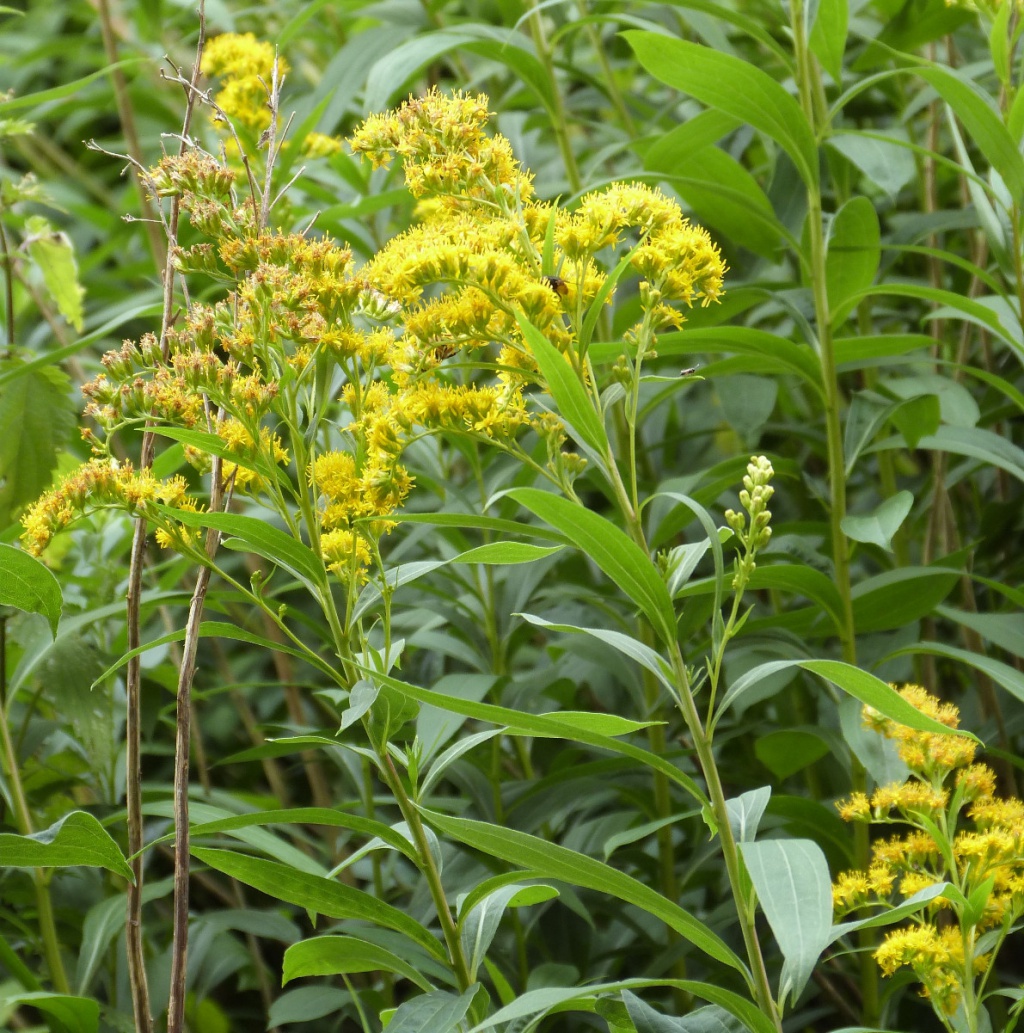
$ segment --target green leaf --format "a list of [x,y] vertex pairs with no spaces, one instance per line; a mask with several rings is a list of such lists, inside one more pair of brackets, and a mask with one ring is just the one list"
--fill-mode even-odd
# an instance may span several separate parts
[[451,561],[455,563],[475,563],[505,565],[525,563],[545,558],[562,550],[563,546],[544,547],[524,543],[507,541],[486,544],[460,554]]
[[803,769],[831,752],[831,745],[819,735],[804,729],[779,729],[758,737],[754,744],[754,752],[756,756],[778,780],[782,780]]
[[546,987],[526,992],[472,1028],[468,1033],[477,1033],[507,1023],[506,1029],[519,1029],[517,1020],[531,1018],[532,1027],[541,1016],[556,1010],[563,1011],[573,1003],[591,1002],[598,995],[648,987],[669,987],[678,989],[718,1005],[737,1017],[752,1033],[773,1033],[776,1026],[748,1000],[733,992],[709,983],[691,980],[634,978],[616,982],[593,984],[581,987]]
[[846,515],[841,522],[843,533],[849,538],[862,543],[876,544],[887,551],[892,551],[892,538],[899,529],[912,507],[914,499],[912,493],[904,490],[897,493],[883,502],[870,514],[862,516]]
[[425,817],[445,834],[478,850],[519,866],[536,870],[551,878],[561,879],[574,885],[606,893],[633,904],[667,924],[684,938],[715,959],[741,972],[746,968],[742,962],[717,934],[677,904],[639,881],[593,858],[520,831],[483,822],[452,817],[424,810]]
[[521,313],[517,312],[516,316],[525,341],[534,357],[561,415],[570,425],[576,436],[590,447],[602,461],[607,457],[609,447],[603,424],[585,388],[565,356],[546,339]]
[[809,47],[838,86],[842,84],[843,57],[845,51],[849,13],[847,0],[820,0],[815,20],[809,38]]
[[908,148],[906,137],[897,135],[900,130],[895,128],[884,132],[875,131],[861,132],[850,130],[832,134],[827,141],[827,146],[837,151],[862,172],[864,176],[895,200],[904,186],[913,181],[917,173],[913,155]]
[[303,1023],[327,1016],[331,1016],[335,1019],[344,1013],[343,1009],[352,1003],[352,996],[348,991],[330,986],[313,984],[301,987],[284,993],[273,1002],[267,1015],[267,1028],[272,1029],[292,1023]]
[[[191,826],[190,835],[194,838],[232,832],[265,825],[282,824],[322,825],[328,827],[349,829],[365,835],[378,838],[410,859],[415,859],[415,853],[407,839],[384,823],[347,812],[318,807],[300,807],[296,808],[274,809],[238,815],[202,822]],[[342,745],[337,741],[333,741],[320,737],[318,745]],[[173,833],[169,833],[163,840],[173,839]]]
[[608,520],[582,506],[545,491],[529,488],[519,488],[509,491],[508,495],[565,535],[601,569],[647,616],[662,639],[667,641],[675,638],[675,616],[672,602],[664,582],[657,573],[651,560],[641,548]]
[[957,734],[979,742],[978,737],[963,729],[954,731],[922,713],[904,699],[889,685],[871,674],[851,665],[839,661],[810,659],[770,661],[751,669],[733,683],[722,703],[723,710],[740,696],[766,677],[788,668],[799,667],[830,682],[846,693],[890,719],[913,729],[938,734]]
[[9,605],[29,613],[40,614],[46,618],[55,639],[63,604],[63,598],[59,583],[51,571],[42,562],[23,551],[7,544],[0,544],[0,605]]
[[816,189],[818,182],[818,154],[814,134],[796,100],[763,70],[737,57],[686,41],[671,38],[658,33],[631,30],[623,33],[645,69],[661,81],[691,95],[704,104],[740,119],[777,142],[789,155],[807,186]]
[[[24,107],[31,107],[57,100],[74,99],[80,106],[83,99],[80,93],[83,87],[107,75],[117,69],[123,69],[152,59],[146,58],[129,58],[111,64],[100,70],[75,80],[50,89],[9,99],[3,101],[2,110],[5,115]],[[53,115],[52,109],[48,114]]]
[[426,992],[432,989],[431,984],[419,974],[415,968],[392,952],[371,942],[350,936],[322,936],[308,939],[292,945],[285,952],[283,961],[282,986],[294,979],[311,976],[331,976],[365,972],[386,971],[393,972],[409,980]]
[[635,1028],[635,1033],[739,1033],[747,1028],[726,1011],[714,1005],[694,1010],[684,1016],[672,1017],[661,1014],[627,990],[623,990],[622,995],[629,1017]]
[[991,98],[974,83],[955,70],[937,65],[915,67],[914,72],[932,86],[943,100],[950,106],[963,124],[967,134],[1002,178],[1013,197],[1024,196],[1024,159],[1006,127],[1003,123]]
[[778,998],[782,1007],[790,996],[795,1002],[810,977],[818,959],[830,940],[833,910],[830,872],[823,851],[814,841],[803,839],[774,839],[757,842],[742,842],[739,846],[762,908],[785,960],[780,982]]
[[755,178],[729,153],[716,146],[707,146],[681,154],[667,154],[665,148],[655,145],[645,156],[645,166],[665,175],[702,224],[708,225],[726,237],[764,257],[773,257],[787,231],[777,220],[771,204]]
[[351,918],[369,922],[401,932],[442,962],[448,958],[444,946],[419,923],[398,909],[363,892],[326,878],[292,868],[287,865],[222,849],[193,848],[191,852],[200,861],[219,871],[277,899],[332,918]]
[[587,634],[609,645],[637,662],[656,676],[674,697],[677,691],[673,680],[670,666],[657,652],[646,645],[623,633],[607,629],[580,627],[568,624],[554,623],[527,613],[516,614],[535,626],[555,631],[573,634]]
[[917,444],[920,449],[942,451],[974,458],[1005,470],[1019,480],[1024,482],[1024,451],[1005,438],[984,428],[942,425],[935,434],[923,436]]
[[730,827],[737,842],[754,841],[758,826],[771,797],[771,786],[766,786],[745,792],[736,797],[726,800],[726,806]]
[[967,664],[986,675],[1009,692],[1020,701],[1024,702],[1024,675],[1013,666],[985,655],[938,642],[922,642],[895,651],[887,655],[880,663],[904,655],[924,654],[944,657]]
[[399,523],[421,523],[445,527],[490,530],[503,537],[516,534],[569,544],[569,540],[563,535],[551,529],[539,526],[521,524],[521,522],[469,513],[405,513],[399,512],[389,516],[389,519]]
[[855,626],[859,634],[881,631],[902,627],[930,614],[947,596],[959,580],[960,572],[944,568],[922,567],[905,567],[883,572],[856,585],[851,593]]
[[44,217],[32,216],[26,220],[25,248],[40,271],[47,291],[60,313],[75,330],[81,332],[84,324],[83,300],[85,292],[79,281],[77,265],[72,244],[66,234],[56,231]]
[[73,811],[43,831],[25,836],[10,833],[0,834],[0,867],[41,868],[84,866],[104,868],[134,883],[133,873],[116,842],[94,816],[84,811]]
[[934,344],[934,339],[922,334],[902,334],[860,335],[852,337],[838,338],[833,341],[837,364],[851,368],[859,368],[872,365],[872,360],[889,358],[906,354],[912,351],[931,348]]
[[[217,638],[248,643],[268,650],[289,655],[318,667],[324,673],[331,677],[335,673],[330,664],[313,653],[308,653],[291,646],[284,641],[275,641],[226,622],[204,621],[199,625],[199,636],[206,638]],[[94,686],[102,684],[105,680],[128,663],[134,656],[141,655],[148,651],[174,642],[183,641],[186,636],[186,629],[180,628],[172,632],[153,640],[122,654],[94,680]]]
[[453,50],[465,49],[483,56],[510,69],[519,81],[527,85],[552,117],[557,109],[552,92],[551,80],[540,61],[518,41],[521,35],[483,24],[466,23],[455,29],[421,34],[394,48],[374,64],[366,80],[364,109],[368,114],[385,109],[389,102],[420,69]]
[[475,984],[458,996],[447,991],[434,991],[407,1001],[400,1005],[385,1028],[390,1033],[449,1033],[458,1027],[470,1007],[479,987]]
[[[231,513],[215,513],[211,512],[191,513],[169,508],[165,511],[186,526],[214,529],[237,538],[247,551],[260,555],[286,570],[314,590],[325,582],[325,569],[322,562],[311,549],[288,533],[259,518]],[[228,539],[223,543],[225,547],[238,549],[238,545]]]
[[579,721],[562,721],[560,715],[539,715],[443,694],[413,686],[355,663],[356,668],[374,677],[380,683],[403,693],[412,699],[472,718],[503,726],[511,734],[529,735],[564,739],[583,743],[627,757],[661,772],[673,782],[679,785],[703,806],[708,800],[693,779],[667,758],[594,731]]
[[[33,501],[50,486],[59,453],[68,445],[75,427],[75,411],[70,394],[70,380],[64,372],[53,366],[42,366],[6,384],[0,396],[0,527],[6,527],[20,508]],[[18,359],[0,360],[0,376],[26,365]]]
[[470,976],[474,980],[496,933],[501,919],[508,907],[526,906],[546,901],[558,896],[558,892],[554,887],[543,885],[525,885],[518,882],[496,888],[472,907],[468,913],[459,917],[460,940],[464,955],[467,959]]
[[849,315],[855,304],[851,299],[870,286],[877,272],[880,260],[880,228],[874,204],[865,196],[857,196],[845,203],[833,218],[828,238],[826,262],[826,285],[833,327],[840,325]]
[[91,998],[39,991],[0,996],[0,1004],[9,1007],[27,1005],[53,1017],[66,1033],[99,1033],[99,1003]]

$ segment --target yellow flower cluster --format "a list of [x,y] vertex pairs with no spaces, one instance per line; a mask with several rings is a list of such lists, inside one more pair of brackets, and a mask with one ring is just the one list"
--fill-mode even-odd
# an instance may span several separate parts
[[[995,774],[985,765],[973,762],[977,743],[963,736],[908,729],[865,707],[865,725],[893,740],[911,775],[905,782],[877,788],[870,797],[860,792],[836,804],[843,820],[905,825],[907,833],[874,842],[869,870],[841,873],[832,889],[838,914],[865,906],[895,907],[895,892],[904,900],[929,887],[946,881],[952,888],[929,903],[925,915],[933,915],[940,909],[954,913],[955,924],[937,924],[932,918],[913,916],[910,926],[890,932],[874,955],[884,974],[892,976],[901,965],[911,969],[941,1015],[953,1015],[963,997],[966,985],[986,970],[992,958],[978,944],[978,932],[997,927],[1008,929],[1024,912],[1024,801],[995,797]],[[959,709],[934,697],[918,685],[907,685],[899,694],[922,712],[953,730],[959,727]]]
[[214,98],[216,103],[226,116],[252,131],[260,133],[270,125],[271,113],[267,103],[276,59],[279,80],[288,70],[287,63],[277,55],[274,47],[269,43],[257,40],[252,33],[224,33],[209,40],[204,49],[201,64],[202,74],[220,77],[222,83]]
[[[420,221],[391,240],[361,268],[354,267],[350,250],[329,240],[267,229],[251,197],[236,195],[236,175],[224,163],[198,149],[163,159],[146,177],[155,198],[174,197],[203,240],[173,255],[177,268],[227,284],[227,295],[215,303],[190,302],[183,319],[159,341],[151,334],[106,356],[103,373],[83,389],[102,437],[90,434],[97,455],[109,455],[111,434],[146,421],[218,435],[225,486],[269,497],[281,511],[295,492],[312,490],[319,527],[308,529],[328,566],[344,578],[361,577],[413,483],[400,458],[407,443],[428,433],[460,434],[514,448],[519,433],[532,428],[544,443],[552,476],[565,487],[581,472],[585,460],[562,449],[567,437],[557,416],[529,408],[529,392],[547,388],[521,332],[523,316],[563,353],[574,374],[588,381],[595,375],[575,345],[620,248],[628,250],[654,324],[683,321],[670,305],[707,304],[719,298],[725,266],[704,230],[688,224],[675,200],[643,184],[617,184],[585,196],[572,212],[534,199],[530,178],[502,136],[489,136],[487,98],[434,91],[359,126],[351,145],[378,166],[399,157],[410,189],[420,200]],[[255,131],[268,125],[267,90],[276,58],[272,45],[231,32],[208,42],[202,70],[223,80],[216,102],[232,117]],[[329,409],[340,384],[340,418],[319,437],[299,441],[301,412]],[[41,549],[63,519],[41,527],[37,519],[29,535]],[[313,134],[307,138],[309,153],[331,153],[338,141]],[[201,472],[211,467],[209,454],[190,444],[185,456]]]
[[471,96],[461,93],[448,98],[435,88],[422,98],[411,98],[394,111],[369,117],[354,133],[350,142],[354,151],[368,156],[375,167],[387,166],[395,155],[401,158],[407,184],[414,197],[446,195],[455,200],[490,200],[496,192],[524,202],[532,193],[531,178],[514,157],[508,140],[500,136],[489,138],[484,131],[490,118],[487,99],[484,95]]
[[136,471],[130,462],[119,463],[109,458],[96,458],[83,465],[62,479],[56,488],[45,494],[30,507],[22,519],[24,530],[22,540],[27,551],[40,556],[55,535],[85,513],[103,509],[120,509],[135,515],[144,514],[161,524],[158,534],[162,544],[168,545],[184,533],[171,521],[162,516],[151,504],[160,504],[186,512],[197,512],[197,501],[188,495],[185,480],[177,475],[161,482],[147,469]]
[[[632,249],[631,266],[642,277],[641,300],[655,328],[684,322],[675,306],[706,305],[720,298],[726,266],[707,232],[685,220],[677,202],[646,184],[622,183],[585,195],[573,211],[533,199],[530,179],[513,156],[507,140],[484,133],[490,116],[486,98],[458,93],[448,98],[435,89],[423,99],[411,99],[395,111],[369,118],[355,133],[351,146],[379,167],[401,158],[407,184],[419,203],[420,222],[388,243],[363,270],[373,287],[402,307],[407,344],[394,369],[399,375],[414,376],[438,361],[497,342],[501,350],[499,361],[511,386],[521,387],[538,378],[516,320],[522,314],[562,351],[570,355],[583,317],[603,287],[617,247]],[[542,257],[550,229],[554,243],[548,270]]]

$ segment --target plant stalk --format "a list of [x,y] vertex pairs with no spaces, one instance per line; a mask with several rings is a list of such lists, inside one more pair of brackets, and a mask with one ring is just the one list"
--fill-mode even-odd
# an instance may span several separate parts
[[[153,1020],[145,961],[142,920],[143,864],[144,833],[142,807],[141,732],[141,657],[135,653],[141,643],[141,613],[142,577],[146,559],[147,520],[142,516],[136,521],[130,559],[126,606],[127,647],[133,653],[126,670],[126,806],[129,852],[134,881],[127,890],[126,951],[136,1033],[153,1033]],[[175,271],[171,259],[177,241],[181,200],[175,196],[171,202],[167,224],[167,242],[163,272],[163,304],[161,324],[161,349],[166,359],[168,351],[168,335],[173,319]],[[201,58],[205,42],[205,0],[199,0],[199,35],[192,75],[192,89],[187,90],[179,156],[185,153],[196,100]],[[155,434],[148,428],[141,442],[140,469],[151,466],[155,450]]]
[[[184,1026],[184,1013],[187,964],[190,852],[189,806],[188,795],[191,739],[192,685],[195,675],[197,654],[203,611],[211,574],[211,566],[200,566],[190,605],[179,673],[177,693],[173,806],[175,831],[174,848],[174,875],[172,955],[167,1025],[167,1033],[182,1033]],[[222,502],[222,460],[216,455],[213,461],[210,512],[220,511]],[[206,553],[212,562],[220,542],[220,532],[209,528],[206,538]]]

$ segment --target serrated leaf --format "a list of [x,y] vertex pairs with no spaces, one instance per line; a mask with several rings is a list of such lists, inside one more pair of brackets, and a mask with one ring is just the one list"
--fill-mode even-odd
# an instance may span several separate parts
[[66,234],[54,230],[45,218],[34,216],[25,221],[27,234],[24,245],[41,274],[47,291],[60,313],[77,331],[81,332],[84,324],[83,302],[85,291],[79,282],[77,265],[72,244]]
[[[34,500],[49,487],[58,456],[70,440],[75,427],[75,413],[70,394],[70,381],[65,373],[53,366],[42,366],[10,381],[0,395],[0,527],[9,524],[17,510]],[[0,361],[0,376],[26,365],[16,358]]]
[[11,833],[0,834],[0,867],[42,868],[84,866],[103,868],[134,882],[133,874],[116,842],[94,816],[84,811],[73,811],[44,831],[24,836]]

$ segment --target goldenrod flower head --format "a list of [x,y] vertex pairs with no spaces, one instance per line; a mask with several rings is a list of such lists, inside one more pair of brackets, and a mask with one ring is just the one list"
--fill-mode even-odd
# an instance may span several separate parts
[[695,300],[703,307],[720,299],[726,266],[717,247],[706,230],[684,220],[654,231],[647,235],[630,263],[649,283],[659,296],[659,300],[678,301],[691,308]]
[[320,546],[321,554],[328,568],[344,580],[366,581],[367,576],[366,569],[371,561],[370,549],[364,538],[357,533],[347,529],[336,529],[323,532],[320,536]]
[[[869,708],[864,708],[864,724],[897,743],[897,751],[908,767],[923,778],[930,781],[934,778],[941,778],[951,770],[971,764],[976,751],[976,744],[966,737],[922,732],[894,722]],[[905,685],[898,693],[924,714],[955,730],[959,725],[959,711],[955,705],[942,702],[918,685]]]
[[527,199],[532,191],[530,178],[513,155],[508,140],[500,136],[489,138],[484,131],[490,117],[487,98],[482,95],[473,96],[460,92],[448,97],[435,87],[423,98],[411,97],[395,111],[372,116],[359,126],[350,140],[353,151],[367,155],[375,167],[386,166],[396,155],[401,158],[407,184],[414,198],[448,195],[483,200],[499,197]]
[[268,127],[271,119],[271,112],[267,105],[268,91],[271,85],[275,60],[279,79],[288,71],[287,63],[278,56],[272,44],[259,40],[251,33],[224,33],[208,41],[205,47],[200,68],[205,75],[215,75],[222,79],[221,89],[216,94],[215,101],[225,114],[251,130],[259,132]]
[[871,807],[876,817],[886,817],[891,810],[896,810],[906,815],[922,814],[933,817],[945,809],[949,795],[947,790],[934,788],[931,784],[916,780],[909,780],[903,783],[896,783],[876,789],[871,798]]
[[865,873],[858,871],[842,872],[833,886],[832,891],[834,908],[837,915],[841,915],[868,902],[871,890],[868,878]]
[[21,537],[27,552],[39,556],[58,533],[85,514],[106,508],[119,509],[136,516],[144,511],[149,503],[158,502],[183,510],[196,511],[196,502],[186,494],[184,481],[178,476],[161,483],[148,468],[136,472],[130,462],[121,463],[109,458],[96,458],[84,464],[61,480],[57,487],[41,496],[28,510],[21,521],[25,529]]
[[[255,491],[265,486],[264,479],[253,469],[262,461],[267,464],[280,464],[289,462],[289,454],[278,435],[265,426],[258,428],[258,441],[248,426],[237,418],[229,417],[220,422],[216,429],[217,435],[225,442],[229,451],[245,460],[244,464],[225,460],[222,464],[222,478],[224,482],[232,484],[235,490],[248,490]],[[209,468],[209,457],[196,449],[186,445],[186,458],[200,469]]]
[[841,818],[845,821],[869,821],[872,815],[869,800],[863,792],[854,792],[848,800],[837,801],[835,805]]
[[994,828],[1009,830],[1024,830],[1024,802],[1016,798],[1002,799],[990,799],[982,797],[975,801],[970,810],[970,816],[978,828],[983,830]]

